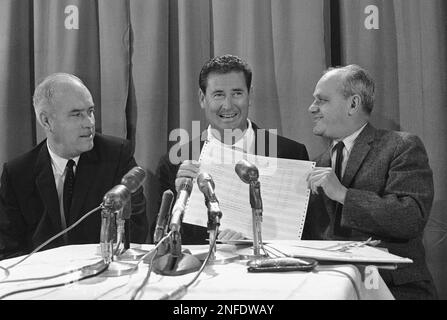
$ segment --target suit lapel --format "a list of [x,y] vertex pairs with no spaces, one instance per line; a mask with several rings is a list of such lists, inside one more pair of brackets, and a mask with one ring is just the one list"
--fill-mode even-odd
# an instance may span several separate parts
[[370,144],[374,139],[376,129],[368,123],[364,129],[357,138],[354,145],[348,160],[343,178],[342,179],[342,184],[348,188],[360,167],[366,156],[369,152],[371,148]]
[[42,144],[37,158],[35,170],[36,174],[36,185],[41,198],[44,205],[45,210],[44,214],[47,214],[56,230],[62,230],[59,202],[58,195],[55,183],[55,179],[51,165],[51,160],[46,144],[46,139]]
[[[252,120],[251,125],[252,123],[252,128],[254,132],[254,133],[255,155],[266,156],[270,156],[269,148],[270,148],[269,144],[270,134],[268,130],[264,129],[259,129],[259,128]],[[280,154],[278,149],[276,157],[281,158]],[[260,139],[262,140],[257,140]]]
[[93,181],[97,179],[99,159],[94,147],[93,149],[85,153],[81,154],[76,170],[72,202],[70,212],[73,214],[70,214],[69,223],[71,224],[79,219],[83,215],[88,212],[81,212],[81,209],[91,185]]

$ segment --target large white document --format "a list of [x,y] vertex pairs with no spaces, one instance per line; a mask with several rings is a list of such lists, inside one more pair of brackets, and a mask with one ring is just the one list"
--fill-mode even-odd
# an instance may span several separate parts
[[[306,177],[315,165],[316,162],[273,158],[269,157],[257,156],[226,148],[217,147],[212,144],[205,143],[200,156],[200,171],[210,174],[215,184],[215,193],[219,202],[222,213],[221,225],[219,230],[228,229],[243,233],[247,238],[253,238],[252,219],[252,211],[249,200],[249,185],[244,183],[235,172],[235,165],[239,160],[244,159],[256,165],[259,171],[259,178],[263,209],[262,236],[264,240],[296,240],[301,238],[305,220],[310,191],[307,187]],[[204,197],[194,180],[193,189],[186,208],[183,222],[203,226],[207,226],[207,210]]]

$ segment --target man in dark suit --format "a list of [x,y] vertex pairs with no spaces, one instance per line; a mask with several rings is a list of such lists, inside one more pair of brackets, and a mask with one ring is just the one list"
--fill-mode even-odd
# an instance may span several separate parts
[[388,249],[390,253],[413,259],[413,264],[401,265],[394,271],[381,270],[380,273],[396,299],[429,299],[436,298],[436,291],[425,261],[425,253],[422,241],[423,231],[431,209],[434,191],[432,173],[423,143],[418,137],[409,133],[375,129],[368,121],[374,104],[374,82],[365,70],[354,64],[345,67],[329,69],[317,83],[314,94],[315,100],[309,108],[315,123],[313,130],[314,134],[328,138],[332,141],[331,145],[321,156],[316,159],[317,165],[307,179],[312,192],[302,239],[345,240],[365,240],[370,237],[381,240],[381,246]]
[[[5,164],[1,178],[0,197],[0,260],[6,258],[28,253],[53,236],[74,223],[86,213],[100,205],[106,192],[119,183],[124,175],[136,165],[130,145],[126,140],[95,133],[95,123],[93,99],[89,91],[79,78],[69,74],[57,73],[49,76],[40,83],[35,90],[33,102],[37,120],[44,129],[47,138],[29,152]],[[45,248],[71,244],[99,243],[100,237],[101,215],[99,210],[84,220],[65,235],[48,244]],[[141,188],[131,196],[131,205],[132,217],[125,223],[130,224],[130,241],[140,243],[144,242],[147,235],[147,220],[145,212],[145,198]]]
[[[252,72],[248,64],[236,56],[228,55],[211,58],[202,68],[199,78],[199,98],[200,106],[204,110],[209,126],[202,139],[196,139],[179,149],[185,153],[179,155],[174,152],[170,152],[161,159],[157,170],[160,184],[160,199],[163,192],[168,189],[172,190],[175,194],[180,181],[185,178],[196,178],[200,169],[200,165],[198,161],[202,147],[205,141],[223,149],[230,148],[237,149],[246,153],[281,158],[286,158],[300,160],[308,160],[308,153],[304,145],[260,128],[248,118]],[[208,236],[206,228],[183,223],[182,230],[182,241],[186,244],[205,244]],[[219,235],[219,239],[229,239],[241,237],[241,234],[228,230],[222,230]]]

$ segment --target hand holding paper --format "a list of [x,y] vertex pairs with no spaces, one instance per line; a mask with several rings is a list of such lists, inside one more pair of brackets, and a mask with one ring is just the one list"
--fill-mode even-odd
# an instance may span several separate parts
[[[229,229],[240,233],[249,238],[253,237],[252,222],[252,210],[249,199],[249,188],[237,175],[234,168],[237,162],[242,159],[246,159],[256,165],[259,170],[259,180],[262,186],[263,224],[262,234],[264,240],[279,239],[300,239],[304,224],[310,192],[307,186],[306,178],[314,166],[315,162],[256,156],[233,150],[224,153],[222,162],[222,150],[214,150],[212,146],[205,144],[200,157],[200,171],[209,173],[213,177],[215,184],[215,192],[219,200],[220,207],[222,211],[221,229]],[[202,226],[207,226],[207,209],[203,200],[203,196],[198,188],[194,188],[187,207],[184,222]]]
[[335,174],[334,170],[329,167],[315,167],[309,174],[307,178],[308,186],[312,191],[314,193],[318,194],[318,187],[322,188],[327,197],[344,205],[347,189],[341,183]]

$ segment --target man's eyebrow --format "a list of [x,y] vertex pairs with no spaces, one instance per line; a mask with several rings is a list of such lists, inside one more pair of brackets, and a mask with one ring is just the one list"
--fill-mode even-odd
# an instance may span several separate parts
[[90,106],[86,108],[76,108],[69,111],[71,113],[81,112],[85,110],[89,110],[90,109],[95,108],[94,104],[93,106]]
[[320,99],[324,99],[325,97],[325,96],[319,93],[318,93],[314,95],[315,98]]

